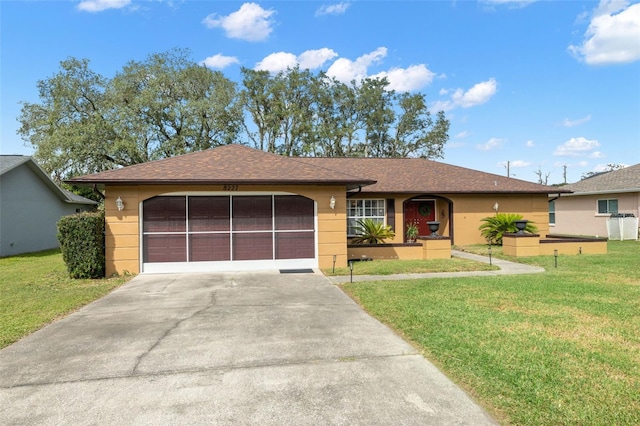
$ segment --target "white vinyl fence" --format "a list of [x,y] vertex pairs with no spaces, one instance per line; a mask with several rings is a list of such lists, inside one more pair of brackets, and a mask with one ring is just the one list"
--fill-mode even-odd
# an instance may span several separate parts
[[607,219],[607,224],[608,238],[611,240],[638,240],[639,226],[639,218],[635,217],[632,215],[611,215],[613,216]]

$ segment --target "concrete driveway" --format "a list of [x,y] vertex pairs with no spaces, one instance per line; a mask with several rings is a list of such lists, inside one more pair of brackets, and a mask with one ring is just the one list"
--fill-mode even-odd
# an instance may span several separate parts
[[321,274],[281,274],[274,272],[195,275],[141,275],[102,299],[0,351],[0,424],[12,424],[137,424],[141,425],[176,424],[294,424],[395,425],[496,424],[484,411],[402,339],[365,312]]

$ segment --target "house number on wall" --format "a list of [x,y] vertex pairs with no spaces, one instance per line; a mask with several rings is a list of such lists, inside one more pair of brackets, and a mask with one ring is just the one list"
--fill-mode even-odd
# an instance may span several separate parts
[[227,184],[223,185],[223,190],[226,191],[237,191],[239,188],[240,187],[236,184]]

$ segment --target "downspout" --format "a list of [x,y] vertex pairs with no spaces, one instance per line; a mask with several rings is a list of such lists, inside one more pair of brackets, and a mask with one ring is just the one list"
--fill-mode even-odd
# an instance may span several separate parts
[[349,198],[350,198],[355,195],[359,194],[361,192],[362,186],[359,186],[357,192],[348,192],[346,195],[347,200]]
[[94,193],[96,194],[103,200],[105,199],[105,195],[101,192],[98,190],[97,185],[98,184],[94,184],[92,188]]

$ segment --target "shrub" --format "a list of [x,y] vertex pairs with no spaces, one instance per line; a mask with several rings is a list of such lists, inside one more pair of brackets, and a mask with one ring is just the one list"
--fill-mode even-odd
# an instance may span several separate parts
[[104,213],[93,212],[91,213],[81,213],[62,217],[57,224],[58,229],[57,238],[60,243],[62,255],[68,271],[71,278],[104,278],[105,267]]
[[[481,219],[483,223],[479,228],[483,237],[490,243],[502,245],[502,238],[505,233],[513,233],[517,232],[516,221],[523,219],[522,215],[509,213],[501,213],[494,216]],[[524,230],[525,232],[532,233],[537,233],[537,228],[533,222],[528,222]]]
[[358,220],[359,229],[358,230],[359,236],[352,239],[352,244],[380,244],[386,239],[391,239],[395,237],[395,233],[389,225],[385,225],[381,222],[376,221],[372,219],[365,219],[363,220]]

